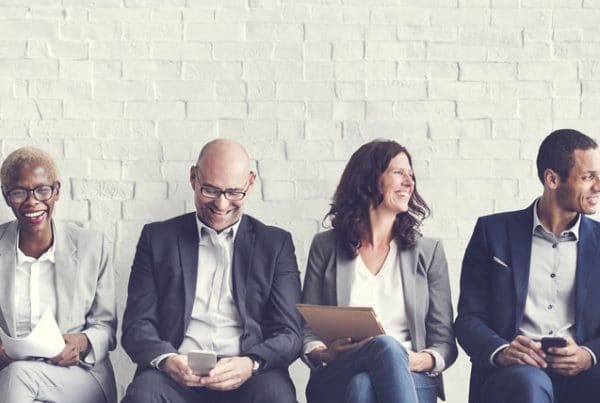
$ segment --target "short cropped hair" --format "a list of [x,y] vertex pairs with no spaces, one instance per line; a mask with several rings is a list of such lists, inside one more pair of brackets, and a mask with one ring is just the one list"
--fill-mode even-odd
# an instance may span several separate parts
[[4,191],[8,190],[8,186],[17,182],[19,173],[22,167],[29,165],[33,165],[42,166],[46,171],[52,182],[56,181],[58,178],[58,170],[54,161],[50,155],[43,150],[33,147],[21,147],[9,154],[5,160],[4,160],[0,169],[0,179],[2,188]]
[[576,150],[584,150],[595,149],[599,146],[592,138],[574,129],[561,129],[553,132],[546,137],[541,144],[538,152],[537,161],[537,170],[540,181],[544,184],[544,173],[546,169],[551,169],[557,173],[562,181],[568,178],[571,168],[576,164],[572,153]]

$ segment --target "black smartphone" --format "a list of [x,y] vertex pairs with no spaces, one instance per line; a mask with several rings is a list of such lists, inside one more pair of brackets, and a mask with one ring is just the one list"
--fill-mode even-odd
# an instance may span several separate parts
[[567,343],[566,339],[562,337],[542,337],[541,342],[542,348],[544,352],[548,353],[548,349],[551,347],[565,347]]

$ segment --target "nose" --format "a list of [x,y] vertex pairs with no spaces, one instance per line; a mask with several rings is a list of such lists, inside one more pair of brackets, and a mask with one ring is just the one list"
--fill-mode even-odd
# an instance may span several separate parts
[[27,191],[27,196],[25,200],[24,199],[23,204],[28,205],[34,205],[40,202],[35,198],[34,193],[34,191],[30,189],[30,190]]
[[229,202],[229,200],[227,200],[224,193],[221,193],[218,198],[214,199],[214,202],[215,206],[221,210],[228,206]]

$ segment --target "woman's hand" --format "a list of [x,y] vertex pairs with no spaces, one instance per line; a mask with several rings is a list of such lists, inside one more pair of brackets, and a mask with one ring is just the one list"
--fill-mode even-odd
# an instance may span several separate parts
[[16,360],[15,360],[8,356],[2,345],[0,343],[0,370],[4,368]]
[[89,341],[86,335],[82,333],[71,333],[69,334],[64,334],[63,338],[66,344],[64,348],[60,354],[48,360],[52,364],[65,367],[68,366],[77,365],[79,362],[81,352],[89,351]]
[[409,351],[409,367],[410,371],[415,372],[427,372],[432,371],[435,365],[435,361],[434,356],[426,352],[416,352]]
[[327,364],[333,361],[340,354],[360,347],[369,341],[373,339],[373,337],[368,337],[354,342],[350,337],[333,340],[328,347],[320,348],[314,350],[308,354],[309,359],[314,363],[323,363]]

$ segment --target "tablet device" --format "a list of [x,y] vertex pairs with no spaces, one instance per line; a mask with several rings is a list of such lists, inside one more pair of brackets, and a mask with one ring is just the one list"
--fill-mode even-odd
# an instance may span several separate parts
[[345,337],[349,337],[353,340],[357,341],[369,337],[385,334],[384,330],[378,320],[372,307],[345,307],[303,304],[296,304],[296,306],[315,335],[327,345],[334,340]]

